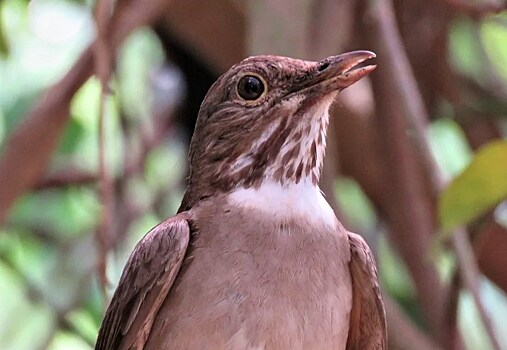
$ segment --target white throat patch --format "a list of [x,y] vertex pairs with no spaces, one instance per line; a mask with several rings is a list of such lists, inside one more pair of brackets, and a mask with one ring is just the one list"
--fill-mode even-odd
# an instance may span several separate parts
[[324,224],[332,227],[337,224],[337,219],[332,209],[323,196],[318,186],[313,184],[309,179],[304,179],[297,184],[294,183],[283,186],[279,183],[270,181],[265,181],[258,189],[252,188],[238,188],[228,195],[229,204],[253,210],[258,210],[270,214],[276,219],[283,221],[290,219],[297,219],[314,224]]

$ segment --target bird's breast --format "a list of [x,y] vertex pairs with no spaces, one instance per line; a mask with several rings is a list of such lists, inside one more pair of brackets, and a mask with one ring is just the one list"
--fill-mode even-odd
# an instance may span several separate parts
[[[311,223],[290,219],[274,221],[269,213],[258,209],[240,207],[225,200],[221,204],[211,203],[197,208],[194,213],[197,234],[180,274],[154,324],[154,331],[164,335],[167,347],[176,348],[266,349],[344,349],[348,332],[348,323],[351,304],[351,282],[348,268],[349,250],[347,237],[340,227],[327,222]],[[206,338],[207,344],[199,343]]]

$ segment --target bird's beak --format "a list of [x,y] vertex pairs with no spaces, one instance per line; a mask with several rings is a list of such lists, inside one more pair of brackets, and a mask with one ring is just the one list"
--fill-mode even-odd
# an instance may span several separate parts
[[362,63],[376,57],[375,53],[368,51],[356,51],[330,57],[316,63],[306,75],[308,78],[304,79],[291,90],[288,94],[303,92],[310,96],[320,96],[329,92],[339,91],[353,84],[374,70],[377,65],[366,65],[358,66]]
[[328,82],[333,88],[341,90],[353,84],[371,72],[377,67],[374,65],[358,66],[362,63],[376,57],[375,53],[368,51],[354,51],[347,53],[330,57],[319,62],[317,66],[317,72],[315,77],[317,81]]

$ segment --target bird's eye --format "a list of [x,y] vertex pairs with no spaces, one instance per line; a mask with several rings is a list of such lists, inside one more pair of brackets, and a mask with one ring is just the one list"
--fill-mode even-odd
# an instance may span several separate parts
[[265,84],[262,78],[258,76],[252,75],[244,75],[239,81],[237,85],[237,92],[239,96],[243,99],[247,101],[253,101],[257,100],[262,96],[265,91]]

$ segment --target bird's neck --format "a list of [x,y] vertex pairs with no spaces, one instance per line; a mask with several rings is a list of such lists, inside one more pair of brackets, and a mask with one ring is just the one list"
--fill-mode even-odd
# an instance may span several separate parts
[[331,227],[337,226],[337,220],[332,209],[323,196],[318,186],[310,181],[305,180],[298,183],[294,182],[282,185],[278,182],[265,181],[257,188],[239,188],[234,190],[226,196],[231,205],[253,212],[260,212],[265,214],[272,219],[281,223],[294,222],[302,224],[317,225],[325,225]]
[[326,136],[329,120],[329,107],[335,95],[331,95],[324,103],[302,106],[298,113],[279,118],[273,121],[251,140],[248,134],[244,135],[244,145],[240,154],[235,154],[235,148],[225,155],[215,156],[211,154],[203,154],[195,157],[192,166],[188,188],[181,208],[189,208],[202,198],[208,197],[218,193],[228,193],[242,189],[250,189],[271,188],[276,185],[283,189],[300,189],[314,188],[317,193],[321,174],[326,144]]

